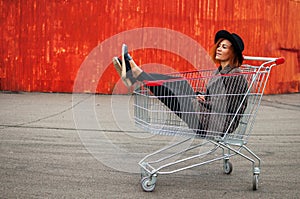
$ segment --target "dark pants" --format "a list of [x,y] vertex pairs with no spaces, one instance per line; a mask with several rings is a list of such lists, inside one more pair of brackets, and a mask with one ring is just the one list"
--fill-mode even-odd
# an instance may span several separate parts
[[195,92],[191,86],[186,80],[177,78],[175,77],[161,74],[151,73],[147,73],[143,72],[138,76],[137,80],[141,81],[148,80],[146,81],[164,80],[168,80],[172,79],[172,81],[165,81],[162,85],[154,86],[149,86],[149,90],[163,103],[171,110],[177,115],[187,124],[189,128],[193,129],[197,134],[205,134],[200,130],[203,130],[202,126],[199,119],[198,113],[195,112],[194,105],[192,100],[195,100]]

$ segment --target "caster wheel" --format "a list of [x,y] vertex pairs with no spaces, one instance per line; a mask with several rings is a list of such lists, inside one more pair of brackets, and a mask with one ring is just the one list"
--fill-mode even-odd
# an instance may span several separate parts
[[258,188],[258,182],[259,180],[258,179],[259,175],[258,174],[254,174],[253,177],[253,190],[257,190]]
[[146,192],[151,192],[155,189],[155,185],[156,185],[154,181],[154,183],[152,182],[150,177],[144,177],[141,181],[141,185],[142,189]]
[[232,163],[227,160],[224,162],[224,173],[226,174],[230,174],[232,172],[233,168],[233,167]]

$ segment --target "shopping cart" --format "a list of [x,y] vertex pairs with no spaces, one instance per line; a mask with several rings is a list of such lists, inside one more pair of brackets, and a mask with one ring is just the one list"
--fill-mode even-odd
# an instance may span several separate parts
[[[160,174],[171,174],[221,160],[223,164],[224,173],[229,174],[232,172],[233,166],[229,159],[237,154],[252,163],[253,177],[253,190],[257,190],[260,171],[260,158],[246,146],[253,127],[254,122],[272,67],[284,63],[284,58],[275,58],[244,56],[246,62],[240,68],[242,72],[223,75],[213,73],[214,70],[203,70],[168,74],[173,76],[174,79],[151,81],[145,81],[137,86],[134,92],[134,114],[135,124],[139,127],[154,134],[176,136],[184,136],[181,140],[177,142],[152,153],[144,157],[139,163],[141,170],[141,186],[143,190],[148,192],[153,191],[156,185],[157,176]],[[207,86],[212,82],[221,81],[226,82],[213,91],[207,92]],[[201,100],[198,99],[199,95],[206,100],[213,101],[208,107],[201,105]],[[246,82],[246,88],[236,92],[229,88],[242,87],[241,82]],[[191,86],[181,86],[188,83]],[[202,125],[199,129],[199,124]]]

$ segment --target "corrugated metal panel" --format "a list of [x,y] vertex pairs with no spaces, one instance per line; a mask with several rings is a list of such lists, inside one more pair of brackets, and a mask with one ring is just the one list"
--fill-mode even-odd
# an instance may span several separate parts
[[[0,0],[1,39],[0,48],[0,89],[14,91],[72,92],[75,79],[80,66],[89,54],[98,44],[115,35],[124,31],[142,27],[162,27],[181,32],[196,40],[208,51],[211,46],[215,32],[220,29],[225,29],[240,34],[244,39],[246,46],[245,54],[261,56],[286,56],[286,64],[275,69],[271,76],[266,92],[273,93],[300,92],[300,70],[299,66],[300,48],[300,18],[298,13],[300,9],[300,1],[292,0],[273,0],[251,1],[219,0],[165,0],[155,1],[133,0],[73,0],[30,0],[26,1],[16,0],[12,1]],[[93,87],[89,88],[89,84],[93,85],[97,84],[97,93],[123,93],[127,91],[125,87],[115,86],[118,81],[118,77],[111,64],[107,69],[102,60],[98,60],[95,65],[96,69],[85,74],[87,78],[82,84],[82,88],[76,91],[89,92],[94,92]],[[171,53],[153,49],[145,49],[132,52],[136,58],[138,63],[161,63],[171,66],[177,70],[185,70],[190,68],[189,62]],[[113,46],[105,51],[114,52],[114,48],[120,48],[122,42],[120,39],[120,46]],[[100,80],[98,75],[102,73]]]

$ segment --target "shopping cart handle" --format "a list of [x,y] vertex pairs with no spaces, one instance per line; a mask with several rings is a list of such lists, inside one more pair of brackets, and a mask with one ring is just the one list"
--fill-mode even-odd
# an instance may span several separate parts
[[276,65],[279,65],[284,63],[285,62],[285,58],[283,57],[279,57],[281,58],[277,58],[275,61]]
[[159,80],[150,81],[144,80],[146,81],[143,81],[145,85],[150,87],[155,86],[162,86],[164,82],[165,81]]

